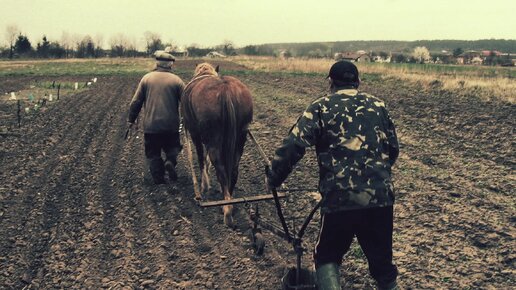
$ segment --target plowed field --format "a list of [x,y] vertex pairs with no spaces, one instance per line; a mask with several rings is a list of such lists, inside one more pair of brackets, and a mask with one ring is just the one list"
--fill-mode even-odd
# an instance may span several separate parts
[[[46,111],[24,118],[20,129],[13,129],[21,135],[0,136],[0,289],[101,288],[116,289],[279,289],[285,268],[294,264],[295,256],[288,244],[265,230],[266,245],[264,257],[255,257],[249,243],[245,206],[236,206],[237,229],[229,229],[223,225],[221,209],[200,209],[193,199],[192,183],[184,153],[180,158],[178,166],[179,180],[174,184],[155,186],[143,183],[143,132],[124,140],[128,104],[139,80],[137,76],[105,76],[89,88],[47,105]],[[440,288],[467,289],[476,288],[509,289],[515,286],[515,168],[514,137],[516,105],[495,100],[487,101],[479,96],[457,96],[442,90],[424,91],[416,84],[404,84],[394,79],[364,76],[361,89],[384,99],[396,124],[401,145],[401,154],[394,170],[397,200],[395,207],[394,258],[400,272],[400,284],[407,288],[421,289]],[[221,70],[230,69],[252,90],[255,101],[255,113],[252,131],[270,157],[298,116],[310,101],[325,94],[327,85],[322,75],[250,72],[234,64],[221,62]],[[305,157],[287,181],[287,187],[305,189],[290,193],[284,204],[290,224],[300,224],[315,202],[313,191],[317,183],[317,167],[313,149]],[[263,165],[252,143],[248,141],[242,161],[236,196],[263,194]],[[355,243],[341,266],[342,286],[353,289],[367,289],[375,286],[367,271],[367,261]],[[19,76],[0,79],[0,93],[23,89],[35,81],[52,81],[57,78]],[[316,241],[319,217],[316,216],[305,237],[305,267],[311,267],[311,252]],[[186,81],[190,80],[195,62],[178,62],[178,74]],[[277,221],[272,203],[260,202],[260,212],[270,220]],[[2,99],[0,111],[12,111],[15,107]],[[213,189],[206,199],[222,199],[221,194]],[[213,173],[212,184],[217,184]]]

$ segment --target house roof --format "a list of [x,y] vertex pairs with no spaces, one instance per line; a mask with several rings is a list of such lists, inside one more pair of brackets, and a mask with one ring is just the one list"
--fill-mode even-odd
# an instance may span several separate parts
[[470,58],[477,56],[480,56],[481,54],[480,52],[474,51],[466,51],[459,55],[459,57],[463,57]]
[[354,59],[354,60],[358,59],[363,56],[370,57],[366,54],[355,52],[342,52],[341,54],[341,58],[344,59]]
[[486,57],[491,55],[491,53],[494,53],[495,56],[499,56],[503,54],[502,53],[498,51],[494,50],[492,51],[488,50],[484,50],[481,52],[482,56],[485,56]]
[[207,56],[214,56],[221,57],[225,57],[225,55],[216,51],[212,51],[208,53]]

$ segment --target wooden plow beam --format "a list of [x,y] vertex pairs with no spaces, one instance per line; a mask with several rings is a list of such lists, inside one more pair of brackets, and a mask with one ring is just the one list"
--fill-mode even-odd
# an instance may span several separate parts
[[[207,201],[200,201],[199,204],[202,207],[211,207],[228,205],[245,203],[254,202],[274,199],[274,196],[270,194],[265,194],[267,195],[261,195],[251,196],[247,197],[233,198],[230,200]],[[278,196],[280,198],[284,198],[288,196],[284,193],[279,193]]]

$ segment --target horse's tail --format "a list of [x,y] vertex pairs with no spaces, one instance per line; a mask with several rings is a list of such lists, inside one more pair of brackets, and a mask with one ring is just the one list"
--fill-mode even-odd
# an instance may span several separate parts
[[222,121],[223,133],[222,150],[223,154],[222,159],[223,164],[226,171],[226,183],[229,189],[231,188],[231,184],[233,177],[233,168],[235,164],[236,149],[237,137],[237,133],[238,127],[236,115],[235,106],[233,102],[236,97],[229,86],[226,86],[226,90],[221,93]]

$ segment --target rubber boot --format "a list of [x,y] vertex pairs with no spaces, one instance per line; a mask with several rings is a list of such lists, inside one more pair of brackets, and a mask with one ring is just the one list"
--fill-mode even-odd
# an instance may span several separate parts
[[385,285],[382,285],[378,284],[378,290],[400,290],[400,288],[397,283],[395,279],[394,281]]
[[166,170],[167,170],[169,177],[170,181],[177,181],[177,174],[175,168],[175,162],[171,161],[172,160],[167,160],[164,165]]
[[166,156],[164,166],[169,175],[169,179],[172,183],[173,182],[177,181],[178,176],[177,175],[176,169],[177,161],[177,157],[180,152],[182,148],[181,144],[180,146],[170,148],[164,151]]
[[143,181],[145,185],[153,185],[154,183],[150,170],[150,159],[147,159],[146,157],[143,168],[143,172],[142,177],[143,175]]
[[152,177],[154,182],[154,184],[165,184],[164,173],[165,169],[164,167],[163,160],[160,158],[157,158],[153,159],[149,159],[150,171]]
[[340,277],[339,268],[338,264],[334,263],[329,263],[318,266],[316,270],[318,290],[341,290],[340,283]]

